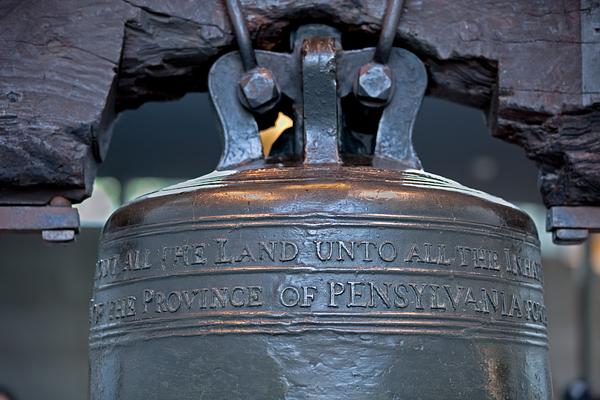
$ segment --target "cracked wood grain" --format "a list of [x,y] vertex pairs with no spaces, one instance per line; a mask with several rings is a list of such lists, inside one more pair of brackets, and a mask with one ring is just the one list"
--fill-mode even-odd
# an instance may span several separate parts
[[[33,1],[5,0],[0,4],[0,43],[4,50],[0,55],[0,203],[46,202],[52,194],[61,194],[77,202],[89,195],[96,170],[110,142],[110,124],[117,113],[152,100],[176,99],[191,91],[205,90],[207,69],[218,56],[234,48],[232,32],[221,2],[201,0],[62,0]],[[484,109],[494,136],[517,144],[539,165],[542,196],[547,205],[596,205],[600,198],[600,73],[592,65],[600,60],[600,33],[599,2],[592,0],[507,1],[444,0],[407,0],[395,43],[416,53],[426,62],[430,79],[429,94]],[[249,28],[258,49],[284,49],[290,30],[304,22],[324,22],[338,27],[353,46],[360,47],[375,44],[384,8],[384,0],[243,0]]]

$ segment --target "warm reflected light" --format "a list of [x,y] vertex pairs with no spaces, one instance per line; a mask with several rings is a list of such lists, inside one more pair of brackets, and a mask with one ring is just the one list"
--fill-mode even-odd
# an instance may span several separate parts
[[221,198],[223,202],[260,202],[275,201],[279,200],[285,196],[284,194],[280,192],[258,191],[252,189],[248,190],[239,190],[229,189],[231,190],[216,192],[211,194],[211,196],[217,198]]
[[592,234],[589,239],[590,255],[592,267],[596,274],[600,275],[600,234]]
[[402,199],[403,193],[398,191],[384,190],[373,190],[363,189],[361,190],[357,190],[354,192],[354,196],[367,200],[398,200]]
[[308,182],[301,184],[289,184],[284,186],[285,189],[290,190],[303,190],[308,191],[325,190],[348,191],[352,188],[351,185],[343,182],[333,182],[329,183],[325,182],[318,182],[314,183]]
[[275,122],[274,126],[260,131],[260,136],[262,144],[264,156],[268,156],[273,144],[282,133],[287,129],[293,126],[293,122],[291,118],[284,114],[279,112],[277,120]]

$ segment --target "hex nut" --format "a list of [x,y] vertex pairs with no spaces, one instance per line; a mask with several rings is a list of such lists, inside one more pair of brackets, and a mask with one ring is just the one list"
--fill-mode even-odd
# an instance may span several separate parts
[[245,106],[254,111],[265,111],[275,104],[279,101],[280,92],[275,79],[272,73],[268,68],[258,67],[244,73],[239,83],[241,94],[241,99]]
[[361,102],[365,102],[369,105],[385,105],[391,99],[393,92],[393,77],[391,69],[387,65],[371,62],[364,65],[359,69],[358,78],[356,83],[355,92],[357,97]]

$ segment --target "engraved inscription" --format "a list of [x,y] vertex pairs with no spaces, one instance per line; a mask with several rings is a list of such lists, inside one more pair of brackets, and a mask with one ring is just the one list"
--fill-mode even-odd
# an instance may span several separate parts
[[122,253],[99,259],[96,264],[95,278],[100,279],[108,277],[114,277],[126,272],[132,272],[150,269],[151,267],[151,263],[150,259],[151,253],[151,249],[131,249]]
[[136,314],[136,304],[137,300],[135,296],[127,296],[121,298],[113,299],[103,302],[97,302],[93,300],[91,302],[90,316],[92,324],[96,324],[105,319],[109,321],[109,322],[135,316]]
[[350,260],[354,261],[371,262],[375,261],[392,262],[396,260],[397,256],[397,250],[395,244],[389,241],[378,243],[367,241],[314,241],[315,248],[315,253],[318,259],[323,262],[334,261],[343,261]]
[[[448,258],[446,255],[446,244],[439,244],[434,247],[434,245],[430,243],[424,243],[421,245],[414,243],[410,246],[411,247],[403,261],[411,263],[414,262],[419,263],[443,265],[450,265],[454,262],[455,258]],[[461,246],[457,246],[457,251],[458,251]]]
[[505,264],[507,272],[513,275],[531,278],[538,281],[543,282],[543,270],[540,263],[523,256],[513,253],[508,249],[504,249],[505,259]]
[[260,286],[234,286],[232,287],[220,287],[202,288],[187,290],[175,290],[167,292],[153,289],[144,289],[143,294],[143,313],[164,313],[168,312],[173,313],[180,311],[193,311],[210,309],[237,308],[247,307],[252,308],[263,306],[263,288]]
[[418,266],[428,266],[466,271],[471,270],[477,272],[509,277],[513,279],[526,278],[543,283],[543,272],[540,262],[529,257],[520,247],[500,249],[462,245],[451,246],[444,243],[405,243],[389,240],[374,241],[362,240],[317,240],[298,242],[287,240],[260,240],[255,242],[218,238],[211,241],[164,246],[159,249],[130,249],[121,253],[99,259],[96,266],[96,280],[115,280],[152,273],[151,269],[153,265],[159,265],[164,272],[173,269],[181,270],[211,266],[246,265],[265,265],[298,263],[319,265],[350,263],[363,265]]
[[502,232],[470,229],[449,234],[444,230],[434,230],[426,224],[405,229],[396,227],[347,225],[329,220],[313,225],[313,220],[282,229],[259,224],[230,228],[213,228],[212,224],[174,233],[167,231],[137,239],[129,238],[107,242],[97,263],[95,297],[89,310],[93,334],[129,340],[140,335],[205,334],[235,332],[290,333],[318,329],[358,332],[408,332],[451,335],[468,330],[475,335],[496,339],[529,340],[544,344],[547,321],[542,289],[543,276],[538,246],[534,239],[516,232],[513,238]]
[[315,294],[319,291],[316,286],[302,286],[298,287],[292,286],[287,286],[280,290],[279,298],[282,305],[286,307],[292,307],[296,306],[303,307],[310,307],[315,298]]
[[174,314],[197,313],[224,310],[258,309],[321,312],[343,312],[351,316],[353,312],[378,311],[390,311],[416,313],[448,313],[490,320],[510,320],[547,325],[546,310],[540,292],[508,287],[495,287],[487,285],[452,284],[441,281],[396,280],[392,279],[361,279],[359,275],[353,275],[352,279],[331,279],[317,280],[309,278],[292,284],[277,284],[278,279],[268,280],[267,284],[195,287],[185,288],[161,289],[149,287],[138,289],[131,295],[99,302],[92,302],[91,312],[92,324],[138,318],[150,318],[159,314]]
[[[236,246],[231,246],[228,239],[217,239],[218,249],[218,254],[214,262],[218,264],[265,261],[267,260],[281,262],[287,262],[295,260],[299,253],[298,244],[288,241],[261,241],[254,243],[243,243],[241,250]],[[237,247],[237,251],[232,250]]]
[[530,321],[547,324],[546,308],[541,302],[526,298],[522,298],[519,294],[493,288],[461,286],[444,284],[407,282],[403,283],[396,282],[356,281],[338,281],[332,280],[322,287],[314,285],[286,286],[280,289],[279,300],[281,305],[288,308],[299,307],[307,308],[312,306],[314,302],[326,302],[326,307],[331,308],[394,309],[410,309],[416,311],[432,310],[442,312],[446,311],[478,313],[484,315],[494,314],[500,317],[524,319]]
[[172,266],[185,265],[183,266],[202,265],[207,263],[207,259],[204,255],[205,243],[199,243],[192,245],[183,245],[163,247],[162,254],[161,264],[163,267],[168,266]]

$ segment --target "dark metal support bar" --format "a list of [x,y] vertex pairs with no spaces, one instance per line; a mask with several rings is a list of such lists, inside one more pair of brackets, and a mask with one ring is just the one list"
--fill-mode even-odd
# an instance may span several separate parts
[[61,242],[72,241],[79,230],[80,221],[77,209],[71,207],[70,204],[57,204],[57,201],[53,200],[53,204],[46,206],[6,206],[0,207],[0,232],[29,232],[42,231],[42,236],[46,241],[57,242]]
[[60,229],[78,229],[79,219],[77,210],[73,208],[48,206],[47,207],[27,206],[10,206],[6,207],[0,207],[0,231],[7,231],[11,232]]
[[600,232],[600,207],[582,206],[556,206],[549,209],[547,213],[546,230],[552,233],[554,242],[558,244],[576,244],[584,242],[592,232]]

